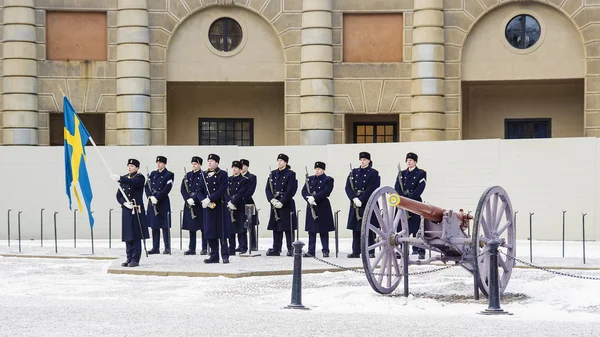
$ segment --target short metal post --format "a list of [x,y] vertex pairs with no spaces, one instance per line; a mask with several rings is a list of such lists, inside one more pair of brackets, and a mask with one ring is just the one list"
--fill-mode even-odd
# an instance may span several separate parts
[[171,251],[172,245],[171,234],[172,216],[172,214],[170,210],[167,214],[168,218],[168,223],[169,245],[169,255],[172,255]]
[[290,229],[291,241],[294,242],[295,242],[294,235],[295,234],[293,228],[293,218],[294,212],[290,212],[290,218],[289,216],[290,225]]
[[[477,272],[475,273],[473,273],[474,283],[473,281],[474,287],[474,298],[475,300],[479,300],[480,299],[479,292],[479,273]],[[477,263],[477,261],[474,262]]]
[[[179,213],[180,221],[179,220],[180,227],[179,231],[180,237],[180,250],[182,250],[182,235],[183,217],[183,210],[180,210],[180,215]],[[190,233],[191,235],[191,230]]]
[[255,216],[257,221],[256,222],[255,231],[256,241],[257,250],[259,250],[259,230],[260,220],[259,213],[260,209],[256,209],[256,211]]
[[296,241],[300,241],[300,227],[299,218],[299,214],[301,211],[302,210],[297,210],[296,215],[297,228],[296,233]]
[[[92,255],[94,255],[94,233],[93,226],[90,226],[91,236],[91,245]],[[90,212],[93,214],[94,212],[95,211]]]
[[77,209],[75,209],[74,212],[73,220],[74,238],[74,248],[76,248],[76,217]]
[[40,214],[40,244],[42,248],[43,246],[43,213],[45,209],[43,208],[42,207]]
[[340,210],[336,210],[334,214],[334,218],[335,224],[334,222],[335,228],[335,250],[336,258],[338,258],[339,252],[339,234],[338,230],[339,226],[339,214]]
[[489,283],[489,287],[488,308],[479,314],[491,315],[512,314],[501,309],[500,304],[499,278],[498,273],[498,248],[501,242],[497,239],[492,239],[487,243],[488,247],[488,251],[490,258]]
[[532,233],[532,216],[535,214],[530,212],[529,215],[529,224],[530,234],[529,238],[530,242],[530,263],[532,263],[532,240],[533,242]]
[[565,247],[565,215],[566,211],[564,209],[562,212],[562,256],[564,259]]
[[8,209],[7,221],[8,231],[7,239],[8,241],[8,247],[10,247],[10,226],[11,228],[10,219],[10,213],[12,210],[13,209]]
[[408,297],[409,295],[409,277],[408,270],[409,262],[408,264],[409,258],[409,245],[408,241],[404,242],[403,241],[402,247],[403,255],[402,259],[403,267],[404,291],[404,297]]
[[585,243],[585,217],[587,213],[583,213],[582,216],[582,235],[583,253],[583,264],[585,264]]
[[109,249],[113,248],[112,247],[112,213],[113,209],[111,207],[109,210],[109,217],[108,222],[109,232],[108,237],[109,235]]
[[21,215],[22,211],[18,211],[18,238],[19,252],[21,252]]
[[292,285],[291,304],[285,308],[292,309],[308,309],[302,303],[302,249],[305,244],[301,241],[297,241],[293,243],[294,251],[294,261],[293,278]]
[[59,213],[55,211],[54,214],[53,219],[55,220],[53,221],[54,227],[54,235],[55,249],[55,253],[57,253],[57,224],[56,215]]

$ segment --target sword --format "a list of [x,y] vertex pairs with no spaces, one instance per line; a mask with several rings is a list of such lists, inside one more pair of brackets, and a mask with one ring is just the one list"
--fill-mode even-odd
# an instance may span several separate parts
[[[308,171],[306,165],[305,168],[305,172],[306,170],[305,178],[305,182],[307,191],[310,195],[314,196],[314,194],[310,189],[310,184]],[[318,217],[312,204],[308,203],[309,205],[309,206],[313,220],[317,220]]]
[[[272,181],[272,171],[270,165],[269,168],[269,175],[268,179],[270,190],[272,193],[274,198],[276,198],[278,196],[278,192],[275,192]],[[269,200],[269,202],[274,213],[275,219],[277,221],[281,220],[277,211],[277,209]]]
[[[150,181],[150,174],[147,166],[146,165],[147,174],[147,178],[146,183],[149,189],[152,194],[155,194],[155,192],[151,186]],[[150,201],[149,204],[151,204],[154,210],[155,217],[156,216],[158,216],[159,212],[157,206]]]
[[[184,184],[187,194],[189,195],[191,194],[189,184],[187,177],[187,174],[185,166],[184,167]],[[184,200],[184,204],[190,209],[191,214],[191,218],[194,219],[196,218],[195,212],[194,211],[193,206],[187,203],[187,200]]]
[[[355,189],[353,174],[352,170],[352,166],[350,163],[350,172],[348,177],[351,187],[352,190],[355,195],[357,194],[356,187]],[[352,200],[351,199],[351,204],[355,211],[355,215],[358,222],[359,221],[363,218],[360,216],[359,207],[356,206]]]
[[[135,199],[134,198],[132,199],[134,206],[133,213],[135,213],[138,221],[138,225],[140,230],[140,234],[142,238],[143,246],[146,257],[148,257],[148,253],[146,247],[145,237],[143,231],[139,214],[141,211],[141,205],[137,205],[137,203]],[[137,213],[136,211],[137,209]]]
[[[204,182],[207,194],[207,198],[210,194],[210,191],[208,185],[204,176],[204,172],[201,172],[201,174],[203,181]],[[216,205],[214,202],[209,204],[209,208],[213,209],[217,206]]]
[[[229,209],[230,218],[230,222],[232,223],[236,222],[235,215],[233,210]],[[227,193],[230,199],[231,199],[230,188],[229,183],[228,181],[227,192]]]

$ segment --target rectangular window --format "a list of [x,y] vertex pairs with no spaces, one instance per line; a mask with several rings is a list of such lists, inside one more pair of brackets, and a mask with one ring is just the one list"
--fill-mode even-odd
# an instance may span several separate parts
[[540,119],[505,119],[505,139],[516,139],[539,138],[551,138],[551,118],[542,118]]
[[343,14],[343,62],[403,62],[403,17],[401,13],[372,14]]
[[[82,122],[97,145],[105,145],[105,114],[101,113],[90,113],[88,114],[78,114]],[[64,117],[63,113],[50,113],[49,120],[50,146],[64,146]]]
[[356,122],[354,125],[354,143],[375,143],[398,142],[397,123],[387,122],[372,123],[364,122]]
[[199,118],[199,145],[229,145],[250,146],[254,146],[254,123],[253,119],[234,119],[225,118],[221,119],[213,118]]
[[88,12],[70,11],[64,12],[56,11],[47,11],[46,16],[46,60],[73,61],[103,61],[107,60],[107,16],[106,12]]

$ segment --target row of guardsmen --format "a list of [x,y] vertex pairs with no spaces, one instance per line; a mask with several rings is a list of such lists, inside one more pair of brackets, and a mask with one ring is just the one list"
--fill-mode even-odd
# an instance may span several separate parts
[[[197,156],[191,157],[192,171],[187,172],[181,183],[180,192],[185,204],[181,228],[190,231],[189,247],[184,255],[196,255],[196,232],[201,231],[201,255],[209,255],[204,263],[219,263],[219,253],[223,263],[229,263],[230,255],[247,252],[249,244],[252,250],[258,250],[257,234],[257,216],[252,216],[252,223],[246,224],[245,205],[255,205],[253,197],[257,183],[256,176],[248,171],[250,163],[245,158],[231,163],[232,176],[219,168],[220,156],[211,153],[207,160],[207,170],[202,171],[203,159]],[[146,177],[138,172],[141,163],[136,159],[129,159],[127,165],[128,174],[120,176],[113,173],[112,178],[120,184],[116,199],[122,207],[122,239],[126,244],[126,261],[122,263],[123,268],[139,266],[142,250],[141,241],[149,237],[149,229],[152,229],[152,248],[147,254],[159,254],[161,231],[164,244],[163,254],[171,254],[169,233],[171,205],[169,195],[174,183],[174,173],[166,169],[167,157],[157,156],[156,161],[157,169]],[[287,256],[292,256],[293,232],[298,229],[296,206],[294,199],[298,188],[296,173],[290,168],[288,155],[278,154],[277,159],[277,169],[270,171],[265,190],[266,197],[270,204],[270,216],[267,229],[272,231],[273,245],[266,251],[267,256],[281,256],[284,234],[286,239]],[[316,236],[320,236],[323,257],[329,257],[329,232],[335,230],[333,215],[329,197],[334,187],[334,179],[325,173],[326,166],[325,162],[317,161],[314,165],[315,174],[307,178],[301,193],[306,202],[306,218],[305,229],[309,234],[309,245],[304,257],[315,256]],[[380,178],[368,152],[360,152],[359,157],[360,166],[351,170],[345,185],[345,191],[350,203],[347,229],[352,230],[352,251],[347,258],[360,258],[361,221],[366,203],[371,195],[380,185]],[[406,155],[406,170],[399,170],[395,185],[396,191],[404,197],[420,201],[426,185],[426,172],[417,167],[418,156],[411,152]],[[409,212],[409,231],[411,235],[416,235],[420,225],[420,216]],[[424,259],[424,251],[413,247],[413,253]],[[372,217],[371,223],[379,228],[376,217]],[[370,245],[374,243],[374,236],[368,238]],[[369,251],[370,258],[374,258],[374,251]],[[251,242],[247,242],[248,229]],[[143,207],[146,198],[148,207]]]

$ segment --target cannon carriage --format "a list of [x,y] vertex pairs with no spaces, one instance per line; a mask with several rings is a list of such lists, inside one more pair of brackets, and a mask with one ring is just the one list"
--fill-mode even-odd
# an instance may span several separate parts
[[[408,266],[429,264],[436,261],[459,264],[473,275],[475,284],[486,297],[489,293],[490,281],[490,257],[488,243],[492,241],[499,243],[498,252],[498,280],[500,295],[506,290],[516,260],[509,258],[515,256],[516,242],[516,230],[512,205],[507,193],[502,187],[494,186],[485,190],[478,203],[474,216],[462,211],[447,210],[400,196],[392,187],[385,186],[377,189],[371,196],[366,204],[362,220],[361,251],[363,264],[368,281],[375,291],[382,294],[388,294],[394,291],[403,279],[408,276]],[[421,225],[416,237],[410,237],[408,227],[408,211],[422,216]],[[408,245],[413,245],[430,251],[429,258],[422,260],[410,259]],[[375,251],[375,258],[369,258],[369,251]],[[405,292],[409,291],[406,278],[405,283]]]

